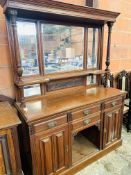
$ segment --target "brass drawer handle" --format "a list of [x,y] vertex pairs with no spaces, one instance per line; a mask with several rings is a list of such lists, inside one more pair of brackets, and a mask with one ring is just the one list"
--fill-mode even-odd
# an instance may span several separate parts
[[84,110],[83,113],[84,115],[88,115],[92,112],[91,111],[87,109],[88,110]]
[[57,122],[55,121],[51,121],[53,122],[48,123],[48,127],[49,129],[53,128],[57,126]]
[[112,106],[114,107],[118,104],[116,102],[112,102]]
[[91,121],[92,120],[88,119],[83,121],[84,125],[88,125]]

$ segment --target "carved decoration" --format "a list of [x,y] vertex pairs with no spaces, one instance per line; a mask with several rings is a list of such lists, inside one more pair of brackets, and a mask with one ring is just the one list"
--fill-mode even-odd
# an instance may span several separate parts
[[122,70],[118,75],[118,79],[123,79],[121,78],[126,77],[127,79],[128,75],[128,72],[124,70]]
[[123,70],[118,74],[117,79],[117,83],[118,81],[117,86],[118,89],[122,89],[123,83],[123,77],[125,77],[125,83],[124,87],[125,85],[125,90],[129,92],[129,81],[128,72],[124,70]]
[[69,79],[61,81],[55,81],[47,83],[47,91],[50,91],[48,92],[52,91],[66,88],[71,87],[84,85],[84,78],[76,78],[74,79]]

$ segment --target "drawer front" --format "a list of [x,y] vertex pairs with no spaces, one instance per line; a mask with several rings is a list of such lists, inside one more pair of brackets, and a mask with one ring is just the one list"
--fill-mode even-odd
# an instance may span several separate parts
[[105,109],[111,108],[122,104],[122,99],[120,98],[118,99],[113,99],[112,101],[106,102],[105,103]]
[[85,128],[89,127],[100,121],[100,112],[94,115],[92,115],[88,117],[83,118],[83,119],[76,122],[73,122],[72,125],[72,130],[74,131],[78,131]]
[[84,108],[84,109],[74,112],[72,112],[72,120],[80,119],[80,118],[89,116],[90,115],[94,113],[96,113],[100,111],[100,105],[96,105],[98,106]]
[[43,122],[42,122],[38,124],[36,124],[33,126],[34,132],[39,132],[50,129],[54,128],[67,123],[67,117],[65,114],[64,116],[50,120]]

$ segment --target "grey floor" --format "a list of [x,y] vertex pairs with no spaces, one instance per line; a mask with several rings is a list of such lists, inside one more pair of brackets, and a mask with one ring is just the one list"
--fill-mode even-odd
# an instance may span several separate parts
[[77,173],[76,175],[131,175],[131,132],[127,133],[125,128],[123,128],[122,132],[122,136],[123,142],[122,146],[108,154],[94,163],[88,166],[84,169]]

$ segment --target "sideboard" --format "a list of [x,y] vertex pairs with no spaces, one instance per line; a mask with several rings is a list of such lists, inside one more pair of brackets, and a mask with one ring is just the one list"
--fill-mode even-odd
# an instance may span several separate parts
[[[95,87],[97,88],[86,89],[82,89],[77,91],[73,93],[64,91],[63,93],[46,97],[46,99],[40,99],[32,101],[26,103],[26,108],[21,108],[19,103],[16,104],[21,120],[24,120],[23,125],[23,129],[22,133],[26,133],[24,138],[22,147],[24,156],[24,160],[32,161],[32,165],[33,175],[50,174],[73,174],[79,170],[102,156],[115,149],[122,144],[121,135],[123,112],[123,103],[126,93],[113,88]],[[28,158],[30,154],[31,158]],[[28,164],[31,165],[31,162]]]
[[[114,88],[109,88],[110,62],[111,35],[113,25],[120,13],[93,8],[85,6],[76,5],[50,0],[0,0],[2,6],[6,17],[11,59],[14,76],[14,80],[16,103],[17,110],[22,123],[19,127],[19,138],[22,167],[25,174],[42,175],[73,174],[94,161],[111,151],[115,149],[122,144],[121,136],[122,124],[123,103],[126,93]],[[107,25],[107,50],[106,59],[103,58],[104,32],[105,25]],[[104,87],[101,84],[101,78],[104,73],[105,80]],[[102,70],[103,60],[106,60],[104,70]]]

